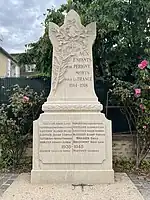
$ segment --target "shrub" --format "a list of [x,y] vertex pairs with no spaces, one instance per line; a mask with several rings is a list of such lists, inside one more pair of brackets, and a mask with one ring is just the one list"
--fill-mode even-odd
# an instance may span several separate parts
[[138,66],[135,73],[136,79],[134,83],[127,82],[123,81],[121,81],[117,79],[114,85],[114,87],[112,91],[112,99],[116,102],[122,106],[122,111],[125,115],[129,125],[130,131],[133,135],[133,130],[135,130],[136,136],[136,166],[138,169],[142,162],[150,151],[150,66],[148,61],[147,60],[143,60]]
[[2,104],[1,108],[0,109],[0,142],[2,150],[1,161],[1,167],[6,168],[16,168],[21,164],[22,160],[25,155],[26,149],[30,140],[31,140],[32,131],[32,127],[33,121],[37,119],[38,118],[41,111],[41,107],[45,100],[43,91],[40,95],[39,95],[27,86],[25,89],[21,88],[17,85],[13,86],[10,90],[6,92],[9,93],[9,103],[7,104]]

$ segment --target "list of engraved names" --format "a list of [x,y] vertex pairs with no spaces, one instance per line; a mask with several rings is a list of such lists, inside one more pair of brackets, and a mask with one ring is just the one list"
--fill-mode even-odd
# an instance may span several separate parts
[[42,125],[41,124],[39,128],[40,134],[40,152],[48,152],[55,153],[59,152],[68,153],[79,153],[83,152],[94,153],[100,153],[101,148],[104,148],[105,142],[105,130],[104,123],[96,122],[73,122],[61,121],[57,121],[55,122],[48,122]]

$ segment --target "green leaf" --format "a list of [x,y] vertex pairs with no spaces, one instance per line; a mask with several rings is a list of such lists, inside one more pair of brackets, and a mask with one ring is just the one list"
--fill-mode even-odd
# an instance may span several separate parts
[[146,67],[149,69],[150,69],[150,64]]

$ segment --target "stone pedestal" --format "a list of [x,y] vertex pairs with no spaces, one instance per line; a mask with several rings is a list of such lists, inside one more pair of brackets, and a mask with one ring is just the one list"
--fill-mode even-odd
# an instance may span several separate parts
[[92,46],[96,36],[96,23],[91,23],[85,27],[81,25],[80,18],[76,12],[72,10],[67,14],[63,27],[58,27],[55,23],[50,23],[50,28],[49,33],[50,39],[53,45],[53,56],[52,79],[51,91],[49,96],[43,107],[44,112],[37,121],[34,121],[33,128],[33,168],[31,174],[31,183],[84,183],[88,184],[93,183],[113,183],[114,179],[114,172],[112,168],[112,134],[111,121],[109,121],[102,112],[102,106],[98,101],[94,91],[93,74],[93,69]]
[[[45,113],[40,116],[40,119],[34,122],[34,131],[33,138],[34,136],[33,153],[34,151],[33,160],[33,169],[31,175],[32,179],[32,183],[100,183],[112,183],[114,179],[114,173],[112,169],[112,153],[111,122],[105,118],[104,114],[96,112],[88,111],[83,112],[65,112]],[[50,137],[50,132],[53,132]]]

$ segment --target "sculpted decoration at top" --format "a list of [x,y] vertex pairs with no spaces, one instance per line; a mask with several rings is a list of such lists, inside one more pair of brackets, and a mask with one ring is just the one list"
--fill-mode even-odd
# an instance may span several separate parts
[[73,10],[71,10],[66,16],[64,23],[61,27],[51,22],[50,21],[49,28],[49,37],[53,46],[53,55],[52,76],[52,84],[51,93],[55,93],[60,83],[64,81],[65,79],[65,75],[68,69],[68,66],[71,65],[73,58],[78,57],[83,55],[87,57],[92,60],[91,53],[92,46],[96,36],[96,23],[91,23],[85,27],[81,24],[81,21],[79,15]]

